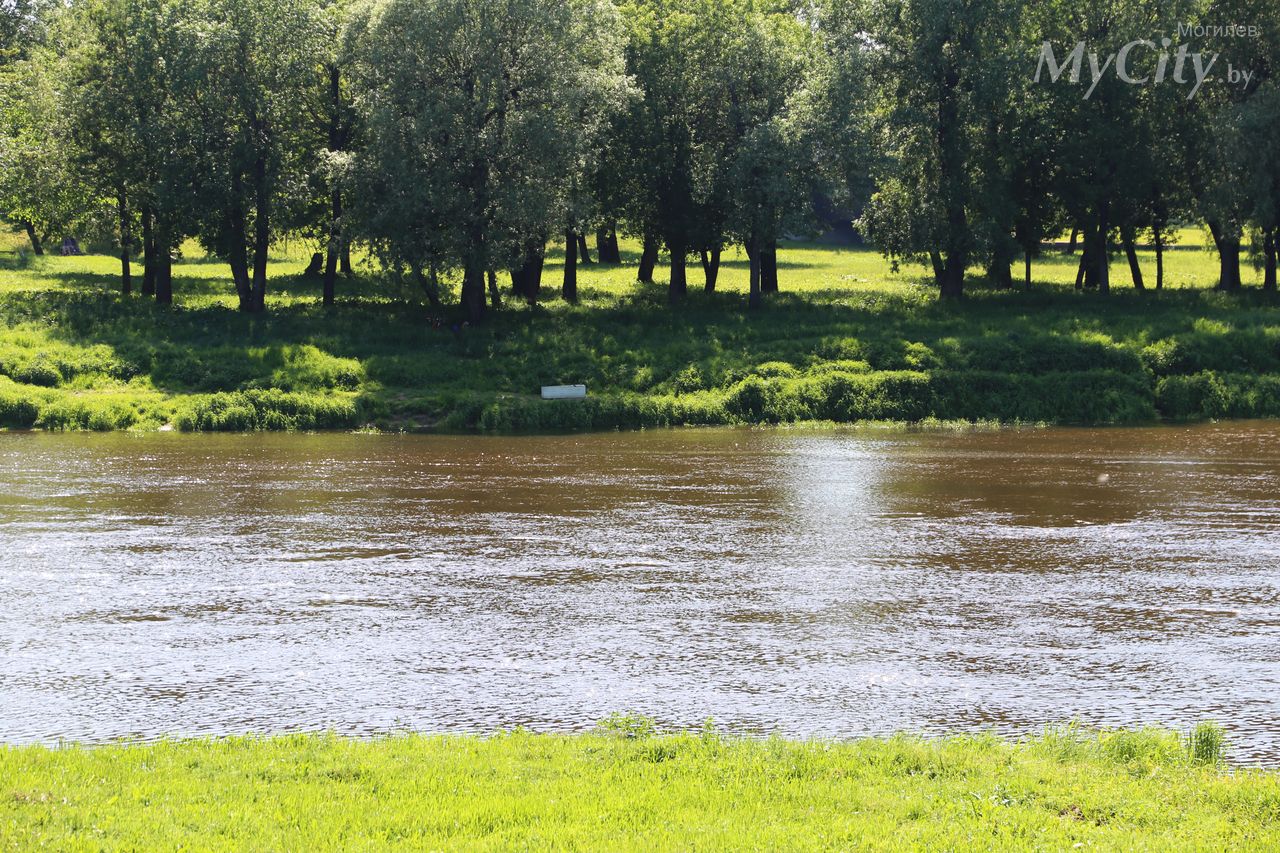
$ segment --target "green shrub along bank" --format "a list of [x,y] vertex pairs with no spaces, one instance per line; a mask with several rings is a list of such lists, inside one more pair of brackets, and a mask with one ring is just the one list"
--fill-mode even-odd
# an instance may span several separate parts
[[[170,308],[115,294],[110,258],[51,258],[19,268],[0,259],[0,427],[52,429],[306,430],[356,429],[520,432],[623,429],[683,425],[930,420],[1108,424],[1173,419],[1280,417],[1280,298],[1260,292],[1227,295],[1196,286],[1144,293],[1081,294],[1071,289],[1072,259],[1042,261],[1046,281],[1030,293],[988,288],[975,280],[963,304],[941,304],[922,280],[892,270],[873,252],[792,244],[784,249],[787,288],[759,311],[744,309],[740,263],[728,259],[718,294],[691,293],[685,305],[667,306],[663,287],[635,283],[633,265],[582,267],[579,305],[555,298],[556,260],[547,265],[545,299],[534,309],[511,298],[481,326],[463,326],[455,309],[429,310],[398,283],[365,273],[345,280],[338,306],[321,307],[315,283],[291,273],[298,262],[285,258],[274,264],[272,311],[254,316],[237,311],[221,263],[194,259],[176,265],[177,304]],[[584,382],[590,389],[585,402],[542,402],[539,385]],[[1206,253],[1186,252],[1176,269],[1190,281],[1202,280],[1214,259]]]
[[637,850],[739,849],[1254,850],[1275,848],[1280,791],[1276,773],[1223,767],[1221,729],[1202,725],[1189,736],[1154,729],[1092,733],[1069,726],[1017,743],[983,735],[931,740],[907,737],[836,742],[738,739],[704,731],[660,735],[648,720],[624,716],[607,721],[593,733],[570,736],[513,732],[492,737],[402,735],[370,740],[311,735],[76,747],[0,747],[0,850],[289,849],[321,850],[526,849]]

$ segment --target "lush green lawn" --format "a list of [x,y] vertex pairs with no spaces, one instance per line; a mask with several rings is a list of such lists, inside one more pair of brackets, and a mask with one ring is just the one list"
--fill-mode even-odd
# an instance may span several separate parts
[[[345,428],[532,430],[814,420],[988,420],[1035,422],[1133,422],[1164,418],[1280,416],[1280,298],[1255,289],[1235,296],[1213,292],[1217,260],[1192,230],[1168,256],[1166,291],[1133,293],[1122,258],[1115,266],[1110,297],[1073,291],[1076,258],[1053,250],[1037,261],[1032,292],[993,290],[975,275],[963,305],[940,305],[920,268],[893,270],[875,251],[808,245],[786,245],[780,255],[781,292],[758,313],[745,310],[746,258],[729,252],[716,295],[703,294],[696,262],[690,266],[691,292],[685,305],[668,307],[661,268],[656,286],[634,282],[635,245],[628,246],[624,267],[582,266],[579,306],[558,300],[559,258],[553,255],[544,279],[545,299],[535,310],[511,300],[483,327],[454,329],[454,308],[433,317],[414,285],[387,280],[366,268],[339,283],[340,305],[328,312],[318,304],[319,284],[300,276],[310,250],[299,244],[278,248],[264,317],[237,313],[226,265],[202,258],[192,245],[175,270],[176,305],[170,310],[117,294],[117,260],[106,256],[18,258],[19,238],[7,234],[0,246],[0,427],[190,429]],[[541,384],[580,382],[591,389],[587,403],[544,403],[535,397]],[[1155,279],[1152,258],[1144,253],[1148,283]]]
[[0,849],[122,850],[605,849],[970,849],[1261,850],[1280,848],[1280,779],[1274,772],[1227,770],[1214,761],[1214,736],[1193,751],[1175,734],[1151,730],[1094,736],[1070,728],[1017,744],[981,736],[928,741],[903,737],[838,743],[727,739],[712,733],[654,736],[627,726],[590,735],[558,736],[517,733],[489,738],[400,736],[366,742],[322,735],[53,749],[30,747],[0,749]]

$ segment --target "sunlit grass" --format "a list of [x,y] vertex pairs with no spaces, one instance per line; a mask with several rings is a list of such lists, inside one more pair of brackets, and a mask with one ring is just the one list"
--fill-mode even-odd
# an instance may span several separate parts
[[[499,431],[621,428],[689,424],[885,421],[1138,422],[1159,418],[1280,416],[1280,299],[1253,289],[1234,296],[1213,291],[1218,259],[1190,232],[1167,257],[1167,290],[1137,294],[1126,284],[1127,264],[1116,263],[1111,295],[1074,291],[1077,257],[1046,247],[1030,292],[997,290],[971,275],[964,305],[940,304],[924,270],[912,265],[896,270],[872,249],[786,244],[778,257],[781,288],[758,313],[746,310],[747,261],[737,249],[726,252],[716,294],[703,294],[697,261],[689,265],[690,293],[683,305],[667,306],[664,265],[651,285],[634,281],[639,246],[626,242],[623,266],[580,266],[580,305],[559,300],[561,254],[553,247],[544,277],[543,299],[535,309],[509,297],[483,327],[463,327],[456,307],[429,310],[417,285],[382,274],[358,256],[356,276],[340,278],[335,309],[320,306],[320,282],[301,276],[313,247],[297,240],[274,249],[266,316],[240,314],[226,267],[189,242],[175,268],[175,307],[160,309],[139,295],[120,297],[117,260],[107,256],[0,258],[0,427],[230,429],[390,428]],[[544,403],[536,398],[540,384],[586,383],[591,394],[585,404]],[[456,304],[457,280],[448,278],[445,301]],[[1148,285],[1155,283],[1149,252],[1145,252]]]
[[660,736],[626,719],[595,734],[572,736],[515,733],[486,738],[405,735],[366,741],[319,735],[189,741],[87,748],[0,748],[0,849],[225,849],[483,849],[678,850],[701,849],[1110,849],[1143,850],[1266,849],[1275,845],[1280,779],[1272,772],[1225,770],[1213,756],[1189,752],[1179,734],[1156,730],[1092,734],[1068,727],[1018,744],[983,735],[929,741],[908,737],[835,743],[734,739],[707,732]]

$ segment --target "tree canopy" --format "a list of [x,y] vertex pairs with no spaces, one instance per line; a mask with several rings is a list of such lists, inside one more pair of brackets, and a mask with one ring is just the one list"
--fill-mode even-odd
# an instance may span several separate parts
[[925,264],[944,298],[963,294],[967,275],[1012,287],[1012,264],[1023,255],[1026,287],[1042,245],[1064,234],[1083,235],[1078,286],[1109,290],[1112,256],[1125,253],[1135,288],[1147,287],[1135,247],[1149,240],[1157,251],[1156,288],[1163,283],[1162,251],[1179,225],[1203,223],[1221,256],[1220,288],[1240,289],[1240,261],[1248,246],[1274,288],[1280,202],[1276,149],[1280,110],[1275,72],[1280,26],[1267,0],[1094,0],[1024,4],[1003,0],[619,0],[70,0],[7,0],[0,10],[0,216],[25,229],[33,244],[109,226],[120,248],[124,291],[130,288],[130,256],[142,250],[145,293],[172,300],[170,262],[181,241],[192,236],[227,264],[241,310],[264,311],[270,247],[290,233],[314,242],[328,306],[353,241],[363,243],[386,272],[418,281],[430,302],[442,301],[441,281],[461,281],[460,308],[472,323],[501,304],[496,271],[509,271],[515,295],[536,302],[547,243],[566,244],[562,298],[576,300],[575,263],[591,261],[585,237],[595,231],[601,260],[616,262],[619,231],[642,241],[637,279],[651,283],[660,250],[668,253],[667,297],[677,304],[687,293],[687,260],[700,259],[707,291],[714,291],[722,251],[738,244],[750,258],[753,308],[778,288],[778,243],[814,229],[816,201],[848,210],[860,233],[895,262]]

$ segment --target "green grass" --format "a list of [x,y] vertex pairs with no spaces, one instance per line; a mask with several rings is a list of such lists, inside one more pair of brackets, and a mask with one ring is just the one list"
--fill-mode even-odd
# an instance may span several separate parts
[[[558,300],[559,256],[553,254],[544,279],[545,299],[535,310],[511,300],[482,327],[452,330],[456,308],[434,318],[414,285],[378,275],[367,265],[339,283],[339,306],[322,309],[318,283],[301,277],[310,248],[296,243],[276,249],[265,317],[237,313],[227,268],[190,246],[175,270],[176,306],[162,310],[141,297],[117,295],[117,260],[106,256],[19,258],[17,235],[0,240],[0,427],[63,429],[415,429],[516,432],[706,424],[939,420],[1068,423],[1131,423],[1155,420],[1280,416],[1280,298],[1254,289],[1235,296],[1214,292],[1217,258],[1191,230],[1167,257],[1167,290],[1139,294],[1126,287],[1127,265],[1117,262],[1111,296],[1073,291],[1076,258],[1051,250],[1038,263],[1031,293],[998,291],[972,276],[963,305],[941,304],[920,268],[893,269],[874,251],[794,243],[780,252],[781,292],[758,313],[745,310],[746,258],[729,251],[717,294],[702,294],[696,262],[690,266],[691,292],[686,304],[669,308],[664,287],[634,282],[635,245],[627,245],[624,267],[581,267],[579,306]],[[585,403],[543,402],[536,396],[540,384],[586,383],[591,395]]]
[[644,722],[624,718],[590,734],[570,736],[511,733],[491,737],[402,735],[367,741],[317,735],[185,741],[83,748],[0,748],[0,849],[119,850],[201,849],[320,850],[548,849],[587,850],[807,849],[1066,850],[1263,850],[1280,848],[1280,778],[1273,772],[1225,769],[1219,761],[1216,730],[1204,726],[1188,738],[1154,729],[1096,734],[1069,727],[1016,743],[985,735],[929,740],[907,737],[836,742],[736,739],[708,732],[655,735]]

